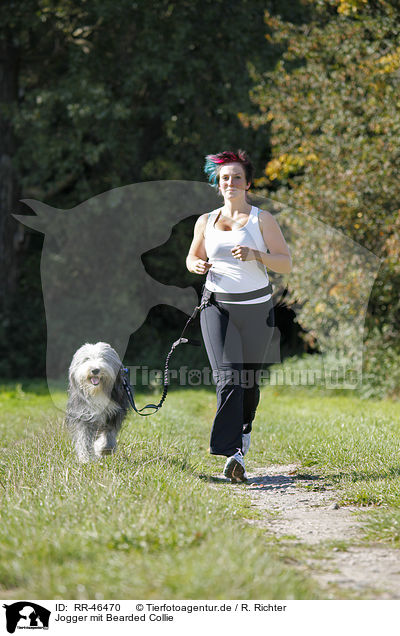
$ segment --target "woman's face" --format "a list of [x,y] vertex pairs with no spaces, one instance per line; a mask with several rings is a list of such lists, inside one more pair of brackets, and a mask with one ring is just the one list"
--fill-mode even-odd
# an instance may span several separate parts
[[244,196],[245,191],[250,187],[250,183],[246,182],[245,170],[241,164],[234,162],[236,163],[226,164],[220,169],[219,176],[219,189],[224,198],[231,199]]

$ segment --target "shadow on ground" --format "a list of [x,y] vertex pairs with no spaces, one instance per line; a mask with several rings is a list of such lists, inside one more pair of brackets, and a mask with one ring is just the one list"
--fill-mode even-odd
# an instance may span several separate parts
[[[297,481],[319,482],[323,479],[320,475],[300,474],[295,474],[291,475],[283,474],[264,474],[266,475],[249,476],[244,485],[250,487],[249,490],[277,490],[281,491],[295,486]],[[231,480],[222,476],[217,476],[200,474],[198,479],[216,484],[222,484],[231,483]],[[241,483],[232,485],[243,485]]]

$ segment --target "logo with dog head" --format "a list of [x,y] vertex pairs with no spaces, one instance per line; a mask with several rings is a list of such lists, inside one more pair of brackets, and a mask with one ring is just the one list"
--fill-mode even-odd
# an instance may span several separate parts
[[[41,263],[41,278],[47,325],[47,345],[46,368],[48,385],[55,404],[65,410],[56,393],[61,379],[66,380],[70,362],[75,351],[85,343],[108,342],[123,359],[129,340],[142,325],[153,306],[168,305],[190,315],[199,299],[193,287],[180,287],[170,284],[170,275],[166,274],[164,282],[160,282],[151,276],[146,269],[142,256],[167,243],[175,225],[186,218],[203,213],[218,205],[218,196],[208,184],[184,181],[158,181],[128,185],[100,194],[68,210],[55,209],[39,201],[24,200],[37,216],[16,216],[22,223],[45,234]],[[185,266],[185,255],[182,250],[174,255],[177,271]]]
[[[187,245],[183,245],[181,236],[174,248],[163,282],[157,280],[147,271],[143,257],[169,242],[174,227],[186,218],[208,212],[221,206],[221,200],[208,184],[191,181],[156,181],[129,185],[100,194],[68,210],[55,209],[39,201],[24,200],[37,216],[15,216],[22,223],[45,234],[41,264],[42,285],[47,325],[47,381],[53,401],[60,409],[66,410],[60,394],[60,379],[65,385],[72,355],[85,343],[108,342],[123,360],[129,340],[142,325],[152,307],[165,303],[190,315],[199,298],[192,286],[180,287],[170,284],[174,272],[184,270]],[[280,301],[290,308],[316,350],[325,356],[313,356],[319,368],[330,355],[337,367],[343,357],[346,369],[355,370],[356,378],[361,379],[364,321],[370,294],[380,263],[378,258],[340,232],[305,214],[261,196],[251,197],[252,205],[276,215],[292,254],[293,269],[286,282],[280,274],[268,273],[274,288],[274,305],[279,310]],[[276,325],[274,331],[269,362],[280,362],[280,347],[287,348]],[[259,329],[256,323],[254,328],[256,346]],[[232,344],[232,338],[227,338],[227,346]]]
[[51,612],[45,608],[35,603],[26,601],[21,601],[8,605],[4,604],[3,606],[6,612],[6,626],[8,633],[13,634],[16,629],[48,629],[50,616]]

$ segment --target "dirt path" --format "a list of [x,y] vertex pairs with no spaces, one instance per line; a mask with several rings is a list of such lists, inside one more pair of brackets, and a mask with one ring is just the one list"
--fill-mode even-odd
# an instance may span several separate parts
[[363,515],[369,511],[349,506],[341,507],[338,503],[339,494],[316,476],[307,475],[295,465],[274,465],[248,473],[249,479],[245,487],[255,507],[263,513],[263,519],[249,522],[260,526],[280,539],[281,544],[304,546],[304,561],[299,564],[300,569],[307,571],[327,593],[326,598],[330,598],[329,590],[334,586],[342,592],[345,599],[348,590],[353,597],[371,599],[400,599],[400,551],[376,544],[366,544],[363,540]]

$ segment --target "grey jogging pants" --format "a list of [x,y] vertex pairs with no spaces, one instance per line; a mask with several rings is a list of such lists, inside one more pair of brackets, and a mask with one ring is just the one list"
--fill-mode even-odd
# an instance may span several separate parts
[[272,299],[266,302],[253,304],[232,304],[213,301],[200,312],[201,331],[212,370],[217,394],[217,409],[211,432],[210,443],[210,454],[230,456],[242,448],[242,434],[250,432],[260,397],[259,385],[257,381],[257,371],[261,370],[268,353],[274,330],[274,315]]

